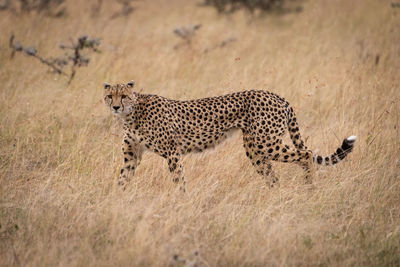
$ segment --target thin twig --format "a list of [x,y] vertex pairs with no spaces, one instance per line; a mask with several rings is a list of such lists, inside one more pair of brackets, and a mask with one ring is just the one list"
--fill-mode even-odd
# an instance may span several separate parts
[[43,58],[38,55],[34,54],[27,54],[34,57],[38,59],[42,63],[48,66],[53,69],[53,71],[59,74],[61,74],[67,76],[69,75],[63,71],[52,63],[47,60]]

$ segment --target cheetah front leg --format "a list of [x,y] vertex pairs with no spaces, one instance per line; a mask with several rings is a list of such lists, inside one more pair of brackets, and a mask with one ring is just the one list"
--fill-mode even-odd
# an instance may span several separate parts
[[180,184],[180,190],[184,192],[186,191],[185,187],[186,183],[184,179],[183,166],[181,162],[180,157],[179,155],[171,155],[171,156],[167,158],[170,172],[174,175],[173,180],[174,183]]
[[142,147],[139,145],[137,141],[128,134],[125,134],[123,140],[122,149],[124,161],[123,159],[123,167],[120,172],[120,176],[118,182],[118,184],[125,187],[125,186],[130,180],[134,175],[135,171],[139,164],[141,160],[143,151]]

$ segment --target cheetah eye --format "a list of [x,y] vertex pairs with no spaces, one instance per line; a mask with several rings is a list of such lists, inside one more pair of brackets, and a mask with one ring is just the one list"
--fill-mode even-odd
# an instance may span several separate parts
[[107,95],[108,98],[112,99],[112,95]]
[[123,99],[127,97],[127,95],[122,95],[121,98]]

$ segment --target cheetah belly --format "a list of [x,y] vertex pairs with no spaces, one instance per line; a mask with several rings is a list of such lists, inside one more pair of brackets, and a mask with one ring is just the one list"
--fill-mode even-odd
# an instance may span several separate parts
[[198,131],[194,134],[190,135],[186,135],[182,140],[183,151],[184,153],[197,152],[201,152],[206,149],[214,148],[218,145],[222,143],[228,138],[229,138],[241,130],[238,128],[226,129],[228,130],[210,132],[204,131]]

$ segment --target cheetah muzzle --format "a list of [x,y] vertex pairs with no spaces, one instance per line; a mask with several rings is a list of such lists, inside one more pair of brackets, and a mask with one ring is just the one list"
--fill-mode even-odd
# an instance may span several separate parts
[[[170,172],[174,175],[173,182],[180,184],[180,188],[185,192],[185,183],[181,159],[184,154],[195,151],[199,152],[214,146],[226,138],[229,131],[235,129],[241,129],[243,136],[243,144],[247,156],[258,173],[267,180],[271,188],[278,183],[278,179],[272,170],[271,161],[295,163],[302,167],[305,171],[306,183],[312,183],[312,172],[314,165],[334,165],[343,160],[352,150],[356,140],[356,136],[351,136],[343,140],[342,145],[332,154],[324,157],[314,153],[306,147],[300,133],[296,117],[293,109],[285,99],[273,93],[260,90],[243,91],[221,96],[186,101],[172,100],[156,95],[138,93],[133,90],[134,81],[124,84],[104,84],[104,100],[112,113],[122,118],[124,122],[124,134],[122,146],[123,156],[123,167],[120,172],[118,184],[125,186],[134,174],[145,150],[150,150],[166,159]],[[294,145],[294,149],[283,143],[282,138],[287,130]]]

